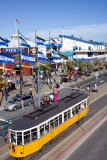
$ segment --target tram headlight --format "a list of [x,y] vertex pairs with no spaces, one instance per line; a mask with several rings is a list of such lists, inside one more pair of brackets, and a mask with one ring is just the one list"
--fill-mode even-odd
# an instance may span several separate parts
[[12,145],[12,150],[14,153],[15,150],[14,145]]

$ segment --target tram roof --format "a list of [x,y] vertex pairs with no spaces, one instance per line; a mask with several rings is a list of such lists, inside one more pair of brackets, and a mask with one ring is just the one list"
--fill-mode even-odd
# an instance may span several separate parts
[[16,120],[12,123],[10,124],[10,128],[13,130],[21,131],[24,130],[31,128],[38,125],[43,122],[60,113],[74,105],[87,98],[88,96],[88,94],[82,93],[72,93],[72,94],[62,99],[57,101],[50,105],[43,107],[42,110],[39,110],[28,114]]

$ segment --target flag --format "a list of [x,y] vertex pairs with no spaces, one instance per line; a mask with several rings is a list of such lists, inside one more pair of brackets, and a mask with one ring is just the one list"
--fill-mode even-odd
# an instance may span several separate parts
[[58,46],[58,45],[54,39],[52,37],[51,39],[51,46]]
[[45,39],[44,38],[39,36],[36,34],[37,45],[44,45]]
[[5,63],[14,64],[14,58],[16,57],[2,53],[0,53],[0,63]]
[[46,54],[41,53],[43,52],[38,51],[38,60],[49,61],[49,59],[44,55]]
[[19,32],[20,35],[25,39],[29,41],[31,41],[29,39],[25,37],[22,33]]
[[19,24],[20,22],[20,20],[19,22],[16,18],[16,23]]
[[64,30],[64,26],[63,24],[63,28]]
[[10,41],[6,39],[3,39],[1,36],[0,39],[0,45],[3,45],[8,47],[8,44]]
[[23,62],[35,63],[35,58],[32,56],[25,53],[22,53],[21,56],[22,63]]
[[61,58],[58,54],[53,51],[52,52],[52,59],[61,59]]
[[26,47],[30,48],[32,47],[28,44],[27,43],[27,42],[24,38],[20,37],[20,45]]

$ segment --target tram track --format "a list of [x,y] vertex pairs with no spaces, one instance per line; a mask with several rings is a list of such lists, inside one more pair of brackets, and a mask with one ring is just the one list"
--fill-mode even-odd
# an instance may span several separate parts
[[[83,123],[84,123],[84,119],[81,119],[79,122],[79,124],[76,123],[67,129],[59,135],[56,137],[50,142],[49,142],[43,146],[41,150],[37,152],[32,154],[25,158],[22,159],[24,160],[39,160],[46,154],[56,146],[62,141],[68,137],[69,135],[75,131],[80,127],[82,127]],[[91,104],[90,105],[90,110],[86,117],[85,118],[85,122],[92,118],[94,115],[103,109],[104,109],[104,108],[107,104],[107,94],[104,95],[100,98]],[[9,156],[4,160],[15,160],[15,158],[14,158],[10,156]]]

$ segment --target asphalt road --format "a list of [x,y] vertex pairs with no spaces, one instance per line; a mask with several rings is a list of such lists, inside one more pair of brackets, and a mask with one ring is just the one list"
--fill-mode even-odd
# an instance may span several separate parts
[[90,137],[74,152],[70,155],[72,156],[68,156],[70,157],[65,160],[107,160],[107,121],[105,121]]
[[[84,119],[80,120],[79,124],[76,124],[72,126],[58,136],[53,140],[54,142],[50,144],[51,143],[48,143],[44,146],[43,147],[41,152],[34,153],[30,158],[28,156],[28,158],[33,160],[36,156],[36,160],[38,160],[45,154],[54,147],[58,144],[64,139],[77,129],[79,126],[83,124],[83,120]],[[95,102],[90,105],[90,111],[86,117],[86,121],[90,118],[98,111],[104,107],[107,103],[107,93],[106,95],[102,97]],[[64,94],[68,94],[72,91],[71,90],[70,88],[65,88],[67,89],[63,88],[65,89],[60,90],[60,96],[62,96],[62,97],[66,95]],[[19,109],[19,110],[15,111],[19,113],[20,110],[21,115],[22,113],[22,109]],[[8,112],[4,111],[7,113],[11,115],[12,114],[10,113],[15,114],[15,112]],[[89,81],[86,83],[90,83]],[[13,157],[10,157],[11,160],[12,160],[11,158]],[[107,82],[107,77],[106,80]],[[102,78],[104,78],[103,76]],[[1,114],[1,110],[0,112]]]
[[[30,112],[34,111],[34,109],[33,105],[29,106],[26,106],[24,110],[21,109],[23,108],[21,108],[16,111],[13,111],[9,112],[11,111],[6,111],[3,109],[0,110],[0,120],[6,120],[11,119],[16,117],[21,116]],[[71,94],[71,89],[69,88],[62,88],[61,90],[60,88],[59,95],[59,99],[60,99],[70,94]],[[91,83],[93,86],[96,82],[96,78],[95,77],[91,79],[89,79],[87,80],[82,82],[81,85],[81,89],[86,89],[86,86]],[[103,84],[103,83],[107,82],[107,72],[105,75],[104,73],[101,77],[100,75],[97,82],[98,86]],[[37,101],[38,103],[38,99],[37,97],[34,98],[36,103]],[[38,104],[37,102],[36,105],[36,109],[38,105]]]

